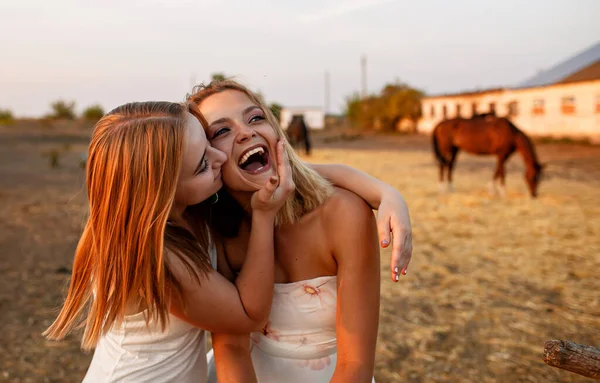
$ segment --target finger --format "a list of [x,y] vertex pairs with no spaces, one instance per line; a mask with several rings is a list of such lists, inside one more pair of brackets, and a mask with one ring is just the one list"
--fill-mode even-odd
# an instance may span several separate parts
[[402,256],[405,244],[405,232],[399,224],[392,223],[391,228],[393,241],[392,245],[392,249],[391,264],[390,262],[392,277],[393,281],[398,281],[400,273],[404,273],[402,261]]
[[263,188],[262,188],[257,191],[259,200],[263,202],[267,202],[271,200],[273,197],[277,189],[278,185],[278,181],[277,177],[272,176]]
[[378,229],[380,244],[383,248],[387,248],[390,243],[390,219],[388,215],[384,215],[383,217],[378,217]]
[[293,180],[291,166],[288,155],[285,145],[284,140],[280,141],[281,149],[278,153],[278,173],[280,176],[280,184],[284,190],[285,194],[289,194],[295,187]]
[[277,159],[277,172],[279,177],[285,177],[286,175],[286,171],[285,167],[286,165],[286,161],[284,145],[283,140],[281,140],[277,142],[276,161]]
[[412,255],[412,233],[399,225],[392,228],[393,232],[393,247],[392,254],[393,272],[397,275],[399,274],[406,275],[407,271]]

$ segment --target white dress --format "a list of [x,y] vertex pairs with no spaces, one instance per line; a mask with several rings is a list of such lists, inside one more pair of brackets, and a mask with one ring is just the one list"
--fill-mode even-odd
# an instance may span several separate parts
[[[336,326],[337,280],[336,276],[324,276],[307,280],[282,284],[275,284],[273,302],[268,322],[261,332],[251,333],[251,355],[253,364],[259,383],[274,383],[278,382],[295,383],[324,383],[329,382],[335,370],[337,358]],[[209,356],[209,382],[216,382],[215,367],[211,352]]]
[[[205,331],[189,324],[169,314],[169,324],[163,333],[159,324],[151,322],[149,328],[146,324],[144,317],[145,311],[140,313],[126,316],[124,321],[119,327],[115,326],[106,334],[102,336],[95,350],[94,355],[83,382],[89,383],[130,382],[140,383],[144,382],[161,383],[173,382],[192,383],[205,383],[207,375],[206,344]],[[210,248],[211,263],[216,267],[216,249]]]

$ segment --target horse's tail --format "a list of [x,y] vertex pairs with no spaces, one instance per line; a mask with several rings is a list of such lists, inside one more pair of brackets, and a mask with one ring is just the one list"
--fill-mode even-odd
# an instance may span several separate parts
[[439,123],[433,131],[432,136],[432,142],[435,155],[435,156],[437,160],[440,164],[445,166],[449,165],[449,164],[448,160],[444,157],[440,150],[437,136],[437,132],[439,131],[440,124],[439,126]]

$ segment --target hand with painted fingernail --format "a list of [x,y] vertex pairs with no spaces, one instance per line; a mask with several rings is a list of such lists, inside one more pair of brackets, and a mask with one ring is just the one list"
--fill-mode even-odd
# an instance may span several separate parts
[[392,281],[397,282],[400,275],[406,275],[408,266],[411,260],[413,248],[412,243],[412,229],[410,217],[407,205],[400,193],[395,189],[390,187],[382,196],[381,202],[377,214],[378,228],[381,246],[386,249],[390,244],[390,236],[392,239],[392,253],[390,265]]

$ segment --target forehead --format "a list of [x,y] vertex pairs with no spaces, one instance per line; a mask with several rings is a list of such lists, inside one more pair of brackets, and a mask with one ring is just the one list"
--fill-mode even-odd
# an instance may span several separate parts
[[200,123],[196,117],[189,113],[186,113],[186,128],[184,149],[192,150],[196,150],[200,149],[204,150],[207,145],[207,141],[205,133]]
[[226,90],[207,97],[199,106],[201,112],[209,123],[220,118],[226,118],[241,113],[247,106],[255,105],[249,97],[243,92],[235,90]]

